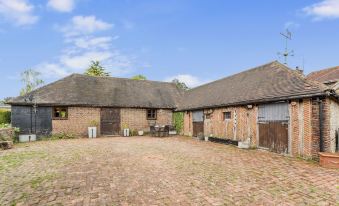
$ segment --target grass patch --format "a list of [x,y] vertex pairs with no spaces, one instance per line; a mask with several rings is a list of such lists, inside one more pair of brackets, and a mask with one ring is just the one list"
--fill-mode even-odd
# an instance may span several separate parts
[[22,202],[21,201],[28,198],[28,194],[26,193],[22,193],[24,194],[20,194],[22,195],[18,198],[10,202],[10,206],[16,206],[18,202]]
[[21,165],[27,160],[35,158],[43,158],[47,156],[47,154],[43,152],[31,151],[27,152],[13,153],[2,156],[0,156],[0,172],[10,169],[15,168]]
[[31,187],[34,189],[35,189],[39,186],[45,181],[50,181],[56,178],[56,174],[45,174],[47,175],[40,176],[33,178],[30,182]]
[[56,133],[58,134],[54,134],[46,136],[42,136],[38,139],[42,141],[54,140],[58,140],[71,139],[75,139],[79,138],[78,136],[73,134],[67,133]]

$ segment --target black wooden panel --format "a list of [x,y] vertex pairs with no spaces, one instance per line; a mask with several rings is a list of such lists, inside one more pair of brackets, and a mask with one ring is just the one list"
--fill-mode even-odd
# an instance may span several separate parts
[[20,128],[20,133],[25,134],[31,133],[35,133],[38,135],[48,135],[51,133],[52,129],[52,108],[50,107],[37,107],[37,110],[36,115],[32,106],[15,106],[13,105],[11,109],[12,111],[11,116],[12,122],[12,126]]

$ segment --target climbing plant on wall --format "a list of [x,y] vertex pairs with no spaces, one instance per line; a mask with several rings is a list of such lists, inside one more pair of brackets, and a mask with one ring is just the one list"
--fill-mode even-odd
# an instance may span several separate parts
[[173,118],[174,126],[178,134],[180,134],[182,132],[184,125],[184,113],[182,112],[177,112],[173,113]]

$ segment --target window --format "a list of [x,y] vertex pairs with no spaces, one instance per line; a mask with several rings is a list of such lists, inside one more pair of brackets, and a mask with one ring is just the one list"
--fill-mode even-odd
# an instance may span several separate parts
[[231,118],[231,112],[226,112],[222,113],[224,114],[224,120],[230,120]]
[[53,118],[56,119],[67,119],[68,117],[68,108],[66,107],[54,107],[53,110]]
[[147,119],[152,120],[156,119],[157,115],[157,113],[156,109],[147,109]]

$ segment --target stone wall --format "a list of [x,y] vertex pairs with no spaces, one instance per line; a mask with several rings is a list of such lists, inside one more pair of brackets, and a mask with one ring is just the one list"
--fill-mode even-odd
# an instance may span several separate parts
[[[52,122],[52,133],[55,134],[60,133],[64,133],[71,134],[79,136],[87,136],[88,128],[93,120],[100,124],[100,108],[84,107],[68,107],[68,118],[64,120],[53,119]],[[98,128],[98,134],[100,134],[100,125]]]

